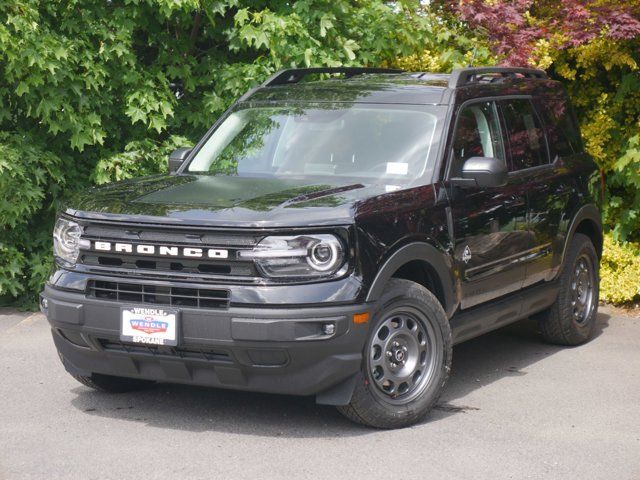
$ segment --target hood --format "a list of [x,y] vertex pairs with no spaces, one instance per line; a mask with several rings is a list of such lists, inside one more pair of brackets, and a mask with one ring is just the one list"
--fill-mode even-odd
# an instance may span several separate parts
[[389,188],[382,185],[364,185],[359,183],[327,184],[306,180],[298,180],[228,176],[186,175],[167,176],[163,175],[119,182],[86,190],[74,198],[65,210],[69,214],[80,218],[147,223],[179,223],[191,225],[207,225],[256,228],[278,226],[286,227],[349,224],[353,222],[355,206],[362,200],[384,193]]

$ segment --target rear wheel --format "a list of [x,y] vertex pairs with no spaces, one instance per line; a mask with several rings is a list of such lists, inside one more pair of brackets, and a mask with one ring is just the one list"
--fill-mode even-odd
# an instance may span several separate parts
[[539,323],[542,332],[545,339],[552,343],[571,346],[583,343],[591,338],[595,327],[597,310],[599,298],[599,264],[598,257],[592,242],[586,235],[576,233],[568,249],[563,270],[560,276],[560,291],[554,304],[548,309],[535,316]]
[[99,391],[111,393],[120,393],[147,388],[156,383],[151,381],[120,377],[94,373],[89,376],[71,374],[75,379],[86,386]]
[[361,380],[357,384],[350,404],[338,409],[350,419],[362,424],[379,428],[397,428],[410,425],[422,419],[436,403],[446,383],[450,371],[452,351],[451,334],[449,323],[440,304],[433,294],[420,285],[407,280],[391,279],[380,302],[381,308],[377,313],[365,348]]

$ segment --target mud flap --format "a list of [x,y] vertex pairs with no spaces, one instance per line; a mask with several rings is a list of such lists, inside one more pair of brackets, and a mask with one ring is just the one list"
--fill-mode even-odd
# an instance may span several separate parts
[[316,395],[316,403],[321,405],[344,406],[349,404],[351,400],[355,387],[356,383],[361,376],[361,373],[356,373],[340,383]]

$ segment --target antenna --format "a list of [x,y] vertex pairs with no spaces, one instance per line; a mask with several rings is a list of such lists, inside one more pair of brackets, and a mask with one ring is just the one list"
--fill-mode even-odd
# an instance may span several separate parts
[[477,44],[475,44],[473,49],[472,56],[467,67],[469,68],[473,67],[473,63],[474,63],[477,51]]

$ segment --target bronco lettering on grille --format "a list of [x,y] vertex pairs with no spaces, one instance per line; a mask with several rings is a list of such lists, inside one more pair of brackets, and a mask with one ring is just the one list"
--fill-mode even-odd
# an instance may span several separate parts
[[228,259],[228,250],[224,249],[209,249],[192,247],[160,246],[145,244],[116,243],[101,241],[93,241],[93,250],[100,252],[108,252],[127,253],[145,255],[156,255],[174,257],[178,257],[201,258],[206,256],[211,259]]

